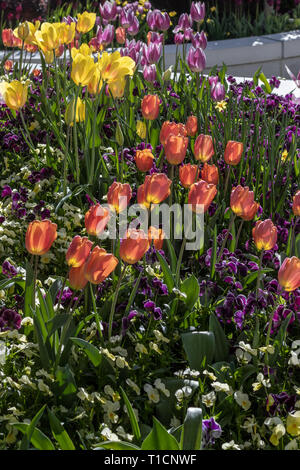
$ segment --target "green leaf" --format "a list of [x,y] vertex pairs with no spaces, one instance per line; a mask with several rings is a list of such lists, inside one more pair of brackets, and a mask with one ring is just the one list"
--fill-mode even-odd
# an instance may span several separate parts
[[96,450],[107,449],[116,450],[141,450],[141,449],[133,444],[127,442],[121,441],[106,441],[96,445],[100,446],[93,449]]
[[174,276],[176,273],[177,259],[175,251],[173,246],[169,239],[166,239],[165,242],[167,245],[168,250],[170,258],[171,267],[171,271]]
[[77,392],[77,388],[73,372],[72,371],[68,365],[62,367],[58,367],[56,373],[56,379],[58,384],[59,390],[58,396],[67,396],[72,395]]
[[134,412],[130,402],[125,392],[122,387],[120,387],[121,393],[125,402],[125,403],[130,421],[133,433],[138,442],[141,438],[141,434],[137,420]]
[[153,427],[151,431],[145,439],[142,444],[141,449],[144,450],[180,450],[179,445],[176,439],[172,435],[168,433],[167,429],[153,416]]
[[156,254],[160,263],[162,269],[164,280],[167,286],[169,292],[170,294],[175,286],[175,282],[171,271],[166,261],[157,250]]
[[229,351],[229,346],[227,338],[222,327],[215,314],[211,313],[209,320],[209,331],[213,332],[215,337],[215,351],[214,360],[218,362],[219,361],[226,361],[228,357]]
[[185,297],[184,302],[186,305],[188,310],[191,311],[199,297],[200,287],[198,282],[195,276],[193,275],[188,278],[185,279],[182,283],[180,287],[180,291],[186,294],[186,299]]
[[28,450],[34,431],[34,430],[41,418],[44,412],[46,405],[44,405],[37,413],[32,420],[27,429],[26,434],[25,433],[21,442],[20,449],[21,450]]
[[54,437],[57,441],[60,446],[61,450],[75,450],[75,447],[67,432],[66,432],[64,428],[53,412],[48,408],[47,410],[48,412],[49,420],[52,433]]
[[71,314],[58,314],[52,318],[48,321],[46,322],[46,326],[49,333],[48,334],[49,337],[53,335],[55,332],[56,331],[64,325],[69,318],[69,315]]
[[181,450],[201,450],[202,428],[202,408],[190,407],[187,411],[184,422],[181,437]]
[[181,335],[182,340],[184,349],[185,350],[190,367],[195,370],[200,370],[203,366],[203,362],[205,357],[205,365],[211,364],[215,353],[215,338],[213,332],[203,331],[189,331],[191,332],[186,332]]
[[31,266],[29,262],[26,261],[26,279],[25,288],[24,309],[24,315],[27,316],[32,316],[33,297],[34,285],[34,274]]
[[263,72],[261,72],[259,76],[259,79],[264,83],[266,92],[269,93],[273,92],[272,91],[272,89],[268,81]]
[[73,342],[83,349],[95,367],[99,366],[102,360],[102,357],[100,352],[95,346],[88,342],[82,339],[73,337],[71,338],[70,338]]
[[[55,448],[53,444],[49,438],[41,431],[39,429],[35,428],[31,437],[31,442],[34,447],[39,450],[55,450]],[[26,423],[12,423],[12,427],[13,426],[21,432],[26,435],[28,431],[30,424]]]

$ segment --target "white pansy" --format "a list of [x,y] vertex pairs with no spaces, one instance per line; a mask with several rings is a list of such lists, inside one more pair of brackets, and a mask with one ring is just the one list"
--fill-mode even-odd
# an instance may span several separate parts
[[208,407],[208,408],[213,406],[216,400],[216,395],[214,391],[211,392],[205,395],[202,395],[201,399],[202,403],[204,403],[205,406]]
[[244,393],[241,391],[236,391],[234,394],[234,398],[240,407],[241,406],[246,412],[251,406],[251,402],[250,402],[248,394]]
[[154,383],[154,386],[164,394],[165,396],[170,397],[170,391],[166,388],[164,383],[160,380],[162,379],[156,379]]

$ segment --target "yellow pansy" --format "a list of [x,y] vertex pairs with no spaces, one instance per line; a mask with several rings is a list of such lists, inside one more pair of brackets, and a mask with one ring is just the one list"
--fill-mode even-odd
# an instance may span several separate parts
[[170,13],[169,11],[169,16],[172,17],[176,16],[177,14],[177,12],[175,11],[171,11]]
[[281,156],[281,161],[285,162],[287,158],[288,154],[288,152],[286,148],[282,153]]
[[227,103],[226,101],[219,101],[215,106],[215,107],[218,111],[222,112],[226,109]]
[[[73,98],[68,104],[66,108],[65,115],[65,121],[67,125],[72,126],[73,126],[74,122],[74,116],[75,98]],[[76,122],[83,122],[85,119],[85,103],[78,97],[76,105]]]
[[284,424],[277,424],[273,429],[272,434],[270,438],[270,442],[275,446],[278,446],[281,438],[282,437],[285,435],[285,427],[282,425]]
[[293,413],[289,413],[287,419],[286,424],[286,428],[288,433],[293,436],[300,436],[300,411],[297,411],[292,414]]
[[87,86],[92,77],[96,69],[96,65],[92,57],[83,55],[84,54],[78,53],[74,59],[72,65],[71,77],[75,84],[83,86]]
[[94,27],[96,19],[96,13],[88,13],[86,10],[84,13],[76,15],[78,19],[76,28],[79,33],[84,33],[88,32]]
[[5,82],[0,83],[0,93],[3,97],[6,104],[11,110],[18,110],[24,106],[27,100],[28,90],[28,85],[21,82],[17,80],[15,80],[9,83]]

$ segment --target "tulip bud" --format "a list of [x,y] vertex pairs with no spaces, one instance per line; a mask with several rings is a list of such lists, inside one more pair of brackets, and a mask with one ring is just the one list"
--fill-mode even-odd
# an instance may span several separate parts
[[148,236],[149,242],[150,244],[152,240],[156,250],[161,250],[163,246],[163,242],[165,237],[165,233],[164,232],[161,228],[157,228],[152,226],[150,226],[148,230]]
[[146,125],[143,121],[139,121],[139,119],[136,124],[136,132],[141,139],[145,139],[146,137]]
[[173,71],[173,66],[171,66],[166,70],[164,71],[166,72],[164,72],[162,77],[163,81],[169,81],[171,77],[171,75]]
[[88,32],[94,27],[96,19],[96,13],[89,13],[86,11],[81,14],[78,13],[77,17],[78,17],[76,28],[79,33],[86,33]]
[[30,32],[29,25],[27,21],[26,21],[23,23],[19,24],[18,29],[18,36],[23,42],[29,36]]
[[[65,114],[65,121],[67,125],[72,127],[74,124],[74,118],[75,118],[74,114],[75,102],[75,98],[74,98],[67,104]],[[76,122],[81,122],[85,121],[85,104],[78,96],[76,106]]]
[[5,67],[6,72],[10,72],[13,67],[13,62],[10,60],[6,60],[4,64],[4,69]]
[[115,136],[117,144],[121,147],[123,146],[124,142],[124,138],[121,127],[119,123],[119,121],[117,121],[116,130],[116,134]]
[[165,200],[169,196],[170,192],[170,187],[172,183],[170,179],[164,174],[160,173],[154,173],[146,176],[144,184],[138,188],[137,197],[137,202],[149,208],[151,204],[158,204]]
[[125,28],[119,27],[116,30],[116,39],[119,44],[124,44],[126,40],[126,32]]
[[224,157],[225,162],[230,165],[238,165],[241,159],[241,158],[243,151],[243,143],[241,142],[232,141],[228,141],[225,148]]
[[264,221],[257,221],[255,226],[252,231],[253,238],[256,246],[258,250],[269,250],[273,249],[276,243],[277,239],[277,230],[276,226],[272,223],[271,219],[268,219]]
[[208,183],[211,184],[217,185],[219,180],[219,176],[218,169],[215,165],[210,165],[206,163],[204,163],[204,166],[201,172],[201,178]]
[[291,292],[295,290],[300,287],[300,259],[294,256],[291,258],[286,258],[280,268],[278,274],[278,278],[279,284],[283,287],[286,292]]
[[24,106],[27,100],[28,92],[28,83],[23,83],[17,80],[13,80],[11,83],[5,82],[0,82],[0,95],[1,93],[5,102],[6,106],[12,110],[18,110]]
[[198,73],[202,72],[205,68],[206,66],[206,56],[203,50],[199,47],[198,48],[190,47],[187,58],[187,63],[192,72],[196,72]]
[[292,208],[294,215],[299,217],[300,215],[300,190],[298,190],[294,196],[293,199],[293,203]]

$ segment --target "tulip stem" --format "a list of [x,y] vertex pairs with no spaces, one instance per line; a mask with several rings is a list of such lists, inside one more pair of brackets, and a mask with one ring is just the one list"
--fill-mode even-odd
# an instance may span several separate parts
[[76,183],[79,184],[80,180],[79,160],[78,147],[77,133],[76,118],[76,113],[77,103],[79,95],[79,87],[77,87],[76,91],[75,102],[74,109],[73,107],[74,113],[73,133],[74,139],[75,161],[76,165]]
[[113,316],[114,318],[115,309],[118,297],[119,290],[126,271],[127,265],[128,264],[124,264],[124,266],[119,278],[115,291],[114,297],[112,303],[109,319],[109,327],[108,336],[109,340],[110,340],[112,332]]
[[33,287],[33,294],[32,305],[33,309],[35,309],[36,299],[36,283],[37,279],[38,263],[38,255],[35,255],[34,264],[34,270]]
[[228,165],[226,172],[225,186],[224,193],[225,199],[226,197],[227,189],[228,187],[229,179],[231,171],[231,167],[232,166]]
[[230,231],[232,227],[236,217],[236,214],[232,213],[231,216],[231,217],[227,232],[222,244],[219,255],[218,256],[216,263],[219,263],[220,261],[225,247],[229,236]]
[[262,262],[264,251],[262,248],[259,260],[259,267],[257,279],[256,288],[256,302],[258,299],[258,293],[260,285],[261,271],[262,266]]
[[236,237],[235,246],[235,250],[238,247],[238,243],[240,236],[244,221],[243,218],[239,226],[238,232]]
[[34,145],[31,139],[30,134],[27,127],[22,110],[21,108],[19,109],[20,115],[25,132],[27,135],[26,137],[26,135],[22,133],[25,140],[27,144],[31,149],[34,153],[36,157],[38,162],[39,162],[39,160],[35,150]]
[[69,316],[68,317],[64,325],[63,326],[60,338],[59,343],[58,349],[55,362],[55,370],[56,370],[59,364],[60,358],[61,358],[62,348],[64,344],[66,336],[66,334],[68,330],[72,320],[72,313],[69,313],[70,307],[76,294],[75,290],[72,294],[67,312]]
[[95,315],[96,322],[97,328],[100,338],[103,338],[100,322],[99,317],[99,315],[97,311],[96,303],[95,298],[95,294],[93,290],[93,287],[91,283],[89,283],[90,285],[90,291],[93,307]]
[[68,126],[67,131],[66,142],[66,146],[64,160],[64,168],[63,172],[64,176],[63,183],[63,192],[64,196],[66,196],[67,184],[67,179],[68,161],[69,142],[70,138],[70,126]]
[[24,39],[22,39],[22,46],[20,54],[19,72],[19,78],[21,82],[22,72],[22,65],[23,59],[24,43]]
[[180,275],[180,269],[182,261],[184,251],[186,243],[186,237],[189,231],[193,224],[193,215],[191,218],[191,223],[187,225],[186,229],[184,229],[184,237],[181,246],[177,262],[175,279],[175,283],[177,287],[178,287]]

